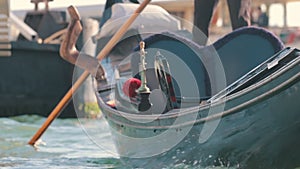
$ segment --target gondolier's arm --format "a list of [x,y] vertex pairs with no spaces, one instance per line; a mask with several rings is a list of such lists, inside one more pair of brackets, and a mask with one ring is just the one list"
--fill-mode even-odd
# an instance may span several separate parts
[[81,53],[80,54],[75,45],[78,38],[82,30],[82,27],[80,23],[80,17],[76,8],[72,7],[69,7],[68,10],[69,13],[71,18],[66,35],[61,43],[60,52],[61,57],[71,63],[78,66],[83,69],[86,70],[98,80],[105,80],[105,75],[104,70],[101,65],[97,59],[87,54]]

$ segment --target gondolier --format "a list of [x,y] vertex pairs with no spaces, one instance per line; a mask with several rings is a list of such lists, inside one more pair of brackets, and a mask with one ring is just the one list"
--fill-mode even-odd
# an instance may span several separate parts
[[[193,40],[200,45],[206,45],[209,34],[209,25],[215,8],[219,0],[194,0],[194,24],[195,26],[193,32],[193,36],[194,36]],[[232,28],[234,30],[241,27],[250,25],[250,15],[251,1],[253,0],[227,0],[230,16]]]

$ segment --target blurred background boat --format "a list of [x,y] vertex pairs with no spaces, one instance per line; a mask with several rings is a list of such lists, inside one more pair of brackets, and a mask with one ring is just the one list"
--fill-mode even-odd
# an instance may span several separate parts
[[[0,22],[0,108],[2,117],[13,116],[27,114],[35,114],[43,116],[47,116],[58,102],[67,90],[71,87],[73,76],[80,74],[80,70],[75,70],[73,66],[62,59],[59,54],[60,43],[67,26],[67,15],[64,9],[49,10],[49,0],[45,1],[39,0],[30,0],[34,5],[34,10],[10,11],[10,0],[0,0],[1,7]],[[83,87],[79,95],[75,96],[74,100],[78,103],[76,108],[72,103],[67,106],[60,117],[68,117],[85,116],[85,110],[89,110],[93,109],[93,103],[84,104],[83,99],[83,95],[87,89]],[[83,39],[90,33],[92,29],[85,27],[85,31],[81,36],[78,46],[81,48],[84,44]],[[45,9],[38,8],[40,2],[44,2]],[[87,11],[85,8],[83,11]]]

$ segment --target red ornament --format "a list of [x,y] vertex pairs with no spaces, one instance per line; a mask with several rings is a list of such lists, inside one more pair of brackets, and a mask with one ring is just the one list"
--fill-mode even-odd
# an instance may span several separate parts
[[141,81],[139,79],[133,78],[131,78],[127,80],[124,84],[122,89],[123,89],[124,94],[130,97],[135,97],[137,95],[136,91],[141,85]]

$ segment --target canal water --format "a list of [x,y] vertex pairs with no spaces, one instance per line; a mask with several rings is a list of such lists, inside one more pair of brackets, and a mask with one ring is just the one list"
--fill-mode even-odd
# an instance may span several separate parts
[[[0,118],[0,168],[29,169],[52,168],[66,169],[71,168],[81,169],[96,168],[122,168],[122,164],[116,155],[108,127],[105,121],[101,119],[94,120],[90,119],[88,120],[84,119],[80,120],[76,119],[56,119],[44,134],[42,137],[42,141],[36,149],[29,145],[27,143],[33,135],[41,126],[46,119],[38,116],[17,116],[19,117],[5,118]],[[103,148],[92,141],[85,130],[94,128],[97,127],[97,138],[101,139],[106,148]],[[110,146],[112,150],[107,150]]]
[[[121,169],[130,169],[130,167],[123,165],[116,152],[110,133],[108,125],[104,119],[56,119],[46,131],[43,136],[37,148],[35,148],[27,144],[27,143],[44,122],[45,122],[46,118],[33,115],[34,116],[24,115],[26,116],[21,116],[6,118],[0,118],[0,169],[39,169],[43,168],[52,169],[70,169],[74,168],[79,169],[88,169],[92,168],[103,169],[108,169],[112,168]],[[203,167],[195,164],[191,166],[183,164],[178,164],[170,166],[164,169],[203,169]],[[216,168],[214,167],[205,167],[208,168]],[[145,166],[145,169],[149,167]]]
[[[80,169],[88,169],[92,168],[107,169],[113,168],[120,169],[130,169],[130,167],[123,165],[116,152],[110,133],[108,125],[104,119],[56,119],[44,134],[37,148],[35,148],[27,144],[27,143],[35,133],[39,129],[46,119],[42,117],[24,115],[26,116],[20,116],[8,118],[0,118],[0,169],[39,169],[43,168],[52,169],[69,169],[73,168]],[[202,167],[195,163],[192,165],[178,164],[170,166],[164,169],[202,169],[215,168],[213,169],[227,168],[226,166],[222,167]],[[145,169],[150,167],[145,166]],[[161,167],[155,166],[159,169]]]

